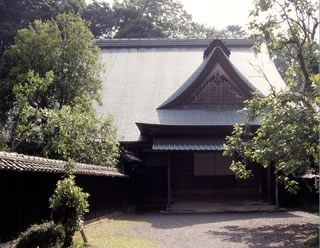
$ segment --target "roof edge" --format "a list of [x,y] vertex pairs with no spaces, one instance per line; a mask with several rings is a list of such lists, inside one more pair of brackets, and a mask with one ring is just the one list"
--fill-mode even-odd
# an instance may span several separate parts
[[[56,166],[58,172],[62,172],[64,169],[64,165],[67,161],[51,159],[43,158],[44,157],[31,156],[17,153],[0,151],[0,159],[25,162],[38,164],[42,164],[52,166]],[[128,176],[121,172],[118,168],[88,164],[71,162],[75,167],[74,173],[77,174],[92,175],[97,174],[95,175],[100,175],[107,174],[104,176],[113,176],[126,177]],[[38,170],[33,170],[29,168],[26,170],[19,168],[15,169],[15,171],[36,171]],[[86,173],[85,170],[88,170],[91,169],[92,173],[90,172]],[[1,167],[0,170],[4,170]],[[10,170],[10,168],[7,169]]]
[[[96,45],[103,49],[108,49],[131,48],[170,48],[170,47],[174,48],[181,47],[201,47],[206,48],[212,43],[212,39],[198,39],[194,38],[184,39],[159,38],[157,39],[95,39]],[[222,39],[222,41],[226,47],[251,47],[257,42],[262,43],[262,40],[240,39]]]

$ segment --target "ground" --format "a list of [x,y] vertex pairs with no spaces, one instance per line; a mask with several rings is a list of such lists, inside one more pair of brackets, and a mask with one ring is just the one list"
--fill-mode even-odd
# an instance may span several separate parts
[[[152,213],[137,215],[124,215],[118,219],[112,220],[108,219],[86,226],[85,231],[91,245],[96,247],[133,248],[194,248],[199,247],[204,248],[208,247],[227,248],[266,248],[270,247],[285,248],[296,248],[305,247],[302,242],[312,233],[316,233],[319,223],[318,216],[300,211],[293,211],[290,212],[247,213],[192,214],[164,214]],[[82,240],[78,234],[76,240],[78,243]]]

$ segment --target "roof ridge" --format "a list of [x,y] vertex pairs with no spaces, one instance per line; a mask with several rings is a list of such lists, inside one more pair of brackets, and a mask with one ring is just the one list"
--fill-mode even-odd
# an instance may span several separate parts
[[[102,48],[112,49],[117,48],[166,48],[170,47],[174,48],[175,47],[199,47],[206,48],[212,43],[212,39],[202,38],[190,38],[186,39],[174,38],[140,38],[142,39],[136,38],[131,38],[127,39],[96,39],[95,41],[96,45]],[[262,42],[262,40],[242,39],[222,39],[222,41],[226,47],[251,47],[257,42]]]
[[211,55],[211,51],[217,47],[220,47],[227,56],[229,57],[231,53],[229,49],[226,46],[224,42],[220,39],[214,39],[209,45],[204,52],[203,57],[204,58],[205,58],[210,55]]

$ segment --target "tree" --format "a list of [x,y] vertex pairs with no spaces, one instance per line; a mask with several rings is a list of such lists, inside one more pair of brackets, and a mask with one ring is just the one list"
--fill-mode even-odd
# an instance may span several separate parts
[[84,163],[108,166],[113,167],[117,164],[119,156],[119,144],[117,140],[117,130],[114,124],[113,116],[109,115],[103,119],[99,119],[96,117],[96,113],[92,106],[92,102],[90,99],[78,98],[73,105],[64,105],[61,109],[45,110],[43,112],[45,123],[42,132],[44,142],[42,145],[43,152],[45,156],[60,158],[66,160],[70,158],[75,161]]
[[[312,81],[309,76],[318,73],[319,55],[317,51],[317,44],[315,40],[316,31],[319,25],[318,13],[319,5],[317,1],[311,0],[306,1],[296,0],[291,1],[287,0],[255,0],[255,9],[251,11],[250,15],[254,18],[250,23],[250,28],[257,31],[254,37],[258,38],[262,38],[266,40],[268,48],[272,55],[276,55],[279,51],[291,60],[288,61],[288,68],[285,79],[291,87],[295,86],[298,91],[312,90]],[[266,17],[264,22],[260,22],[257,17],[264,13]]]
[[22,14],[22,9],[20,6],[20,1],[16,0],[0,0],[0,56],[2,55],[6,48],[10,46],[13,42],[13,39],[19,27],[21,27]]
[[108,116],[104,119],[98,119],[92,104],[93,99],[100,100],[101,81],[99,75],[102,65],[99,59],[99,50],[95,45],[90,32],[81,17],[70,14],[62,14],[57,16],[55,20],[44,22],[36,21],[26,29],[20,30],[15,39],[16,43],[6,51],[2,58],[1,71],[2,80],[0,86],[2,114],[3,118],[2,128],[12,151],[19,151],[26,153],[60,159],[72,159],[77,162],[91,163],[99,165],[115,166],[119,156],[118,148],[119,144],[116,137],[116,131],[112,117]]
[[228,25],[226,28],[227,35],[231,38],[245,38],[246,36],[246,31],[242,29],[243,28],[239,25]]
[[119,30],[115,36],[115,38],[164,38],[165,36],[161,29],[155,26],[154,26],[152,22],[146,18],[141,17],[143,18],[137,18],[129,21],[124,27]]
[[0,0],[0,57],[4,52],[5,50],[13,44],[15,35],[19,29],[26,27],[32,22],[36,19],[40,19],[44,21],[54,18],[57,14],[64,13],[68,13],[81,14],[84,8],[86,7],[85,0],[26,0],[22,1],[16,0]]
[[[295,193],[300,189],[296,178],[306,173],[318,173],[319,149],[319,106],[319,73],[318,69],[319,57],[315,40],[315,29],[319,26],[318,15],[318,3],[313,1],[266,0],[255,0],[255,9],[250,14],[255,18],[263,12],[275,13],[274,10],[279,10],[278,14],[269,14],[262,24],[255,19],[251,23],[251,29],[258,31],[255,37],[262,37],[266,39],[270,53],[278,55],[279,50],[291,59],[285,74],[285,80],[288,86],[288,90],[279,92],[271,91],[269,96],[263,98],[256,94],[246,102],[246,107],[248,123],[241,126],[236,125],[231,136],[227,138],[225,155],[237,155],[241,159],[232,163],[231,168],[239,178],[248,178],[253,172],[247,169],[248,164],[258,163],[265,167],[273,166],[278,181],[291,193]],[[257,130],[250,129],[250,123],[258,118],[261,124]]]
[[82,14],[82,18],[83,18],[90,23],[90,29],[95,38],[109,38],[113,36],[113,33],[114,19],[112,10],[107,2],[98,2],[94,0],[93,3],[89,4],[83,12]]
[[70,14],[62,14],[57,16],[55,20],[44,22],[37,20],[27,28],[19,30],[15,38],[15,44],[8,50],[5,53],[1,59],[0,70],[0,92],[1,114],[5,121],[14,107],[15,99],[12,88],[16,85],[25,83],[30,69],[43,78],[48,71],[53,71],[54,78],[47,91],[38,97],[36,104],[43,108],[52,108],[56,106],[68,105],[77,97],[87,96],[99,100],[98,90],[101,89],[101,81],[99,75],[102,65],[99,59],[99,49],[95,46],[95,42],[92,35],[82,19],[78,16]]
[[216,37],[218,32],[213,28],[206,27],[196,23],[192,20],[192,16],[185,11],[181,3],[175,0],[125,0],[121,2],[117,1],[114,2],[113,7],[115,22],[115,27],[114,29],[116,33],[115,37],[128,38],[155,38],[159,37],[178,38],[183,38],[206,37],[214,35]]
[[26,27],[37,18],[43,21],[49,20],[59,14],[64,13],[71,13],[79,15],[90,24],[90,29],[95,38],[137,38],[160,38],[164,37],[171,38],[224,38],[228,37],[225,30],[218,30],[214,28],[199,24],[192,20],[192,16],[185,11],[181,3],[176,0],[135,0],[115,1],[111,9],[108,3],[95,0],[86,6],[85,0],[26,0],[22,1],[12,0],[0,0],[0,58],[4,51],[14,43],[13,39],[19,29]]
[[42,114],[43,109],[37,104],[37,100],[43,93],[47,91],[49,87],[53,80],[53,72],[51,71],[47,72],[44,78],[40,77],[38,73],[36,76],[32,70],[28,74],[27,82],[23,84],[18,84],[13,87],[13,91],[16,100],[14,105],[14,109],[12,109],[11,114],[6,123],[7,127],[12,128],[6,132],[10,135],[11,150],[14,151],[24,142],[33,143],[38,143],[37,146],[40,146],[39,142],[41,139],[41,131],[43,124],[42,118],[43,112]]
[[[65,233],[64,242],[61,248],[68,248],[73,246],[73,241],[72,239],[76,231],[80,231],[83,225],[84,219],[84,214],[89,212],[89,205],[88,200],[89,194],[84,192],[82,188],[78,187],[75,182],[75,176],[70,172],[72,171],[67,171],[65,178],[58,181],[54,194],[49,199],[50,206],[49,206],[52,210],[52,218],[55,223],[62,225]],[[66,164],[65,167],[69,168],[70,164]]]

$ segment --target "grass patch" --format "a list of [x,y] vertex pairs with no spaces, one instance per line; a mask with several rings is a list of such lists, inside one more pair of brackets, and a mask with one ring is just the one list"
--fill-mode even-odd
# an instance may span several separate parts
[[306,245],[310,247],[319,247],[319,234],[312,234],[314,235],[310,235],[306,240],[304,243]]
[[[89,242],[90,247],[91,246],[105,247],[112,248],[160,248],[155,242],[136,237],[127,229],[131,226],[143,221],[137,217],[132,215],[124,215],[116,219],[107,219],[94,223],[88,225],[84,227],[84,230]],[[74,237],[74,248],[83,248],[83,241],[80,233],[76,233]]]

